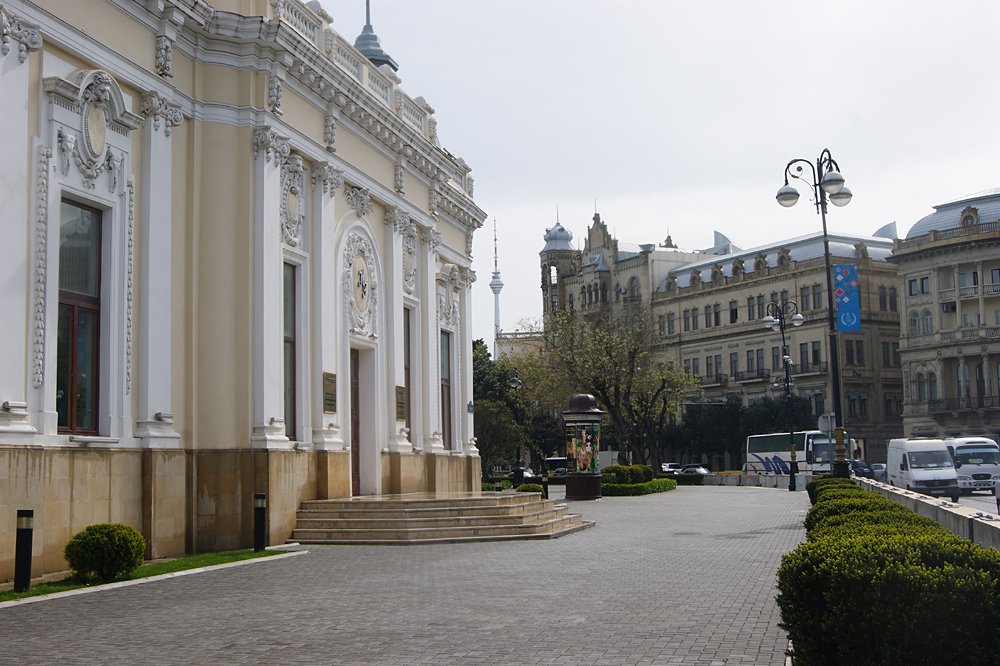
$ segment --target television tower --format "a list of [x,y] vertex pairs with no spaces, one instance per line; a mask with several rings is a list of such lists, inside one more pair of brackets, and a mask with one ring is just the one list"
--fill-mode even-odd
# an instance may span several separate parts
[[496,221],[494,217],[494,269],[489,286],[494,295],[494,342],[493,355],[494,361],[497,357],[497,339],[501,333],[500,318],[500,293],[504,285],[501,279],[498,264]]

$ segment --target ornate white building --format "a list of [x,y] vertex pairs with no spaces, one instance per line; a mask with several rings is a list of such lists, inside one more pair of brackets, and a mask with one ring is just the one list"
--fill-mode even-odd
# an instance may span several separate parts
[[332,20],[315,2],[251,0],[5,0],[1,1],[0,116],[2,206],[0,376],[0,581],[12,577],[15,509],[35,509],[34,574],[63,569],[62,549],[72,534],[93,522],[123,521],[142,529],[152,557],[250,545],[253,493],[267,493],[269,542],[286,539],[301,500],[366,494],[479,489],[480,467],[472,430],[470,302],[472,236],[486,216],[475,204],[469,166],[440,147],[432,107],[407,93],[369,25],[355,47],[330,28]]
[[902,355],[907,396],[904,423],[907,436],[960,436],[977,434],[997,437],[1000,432],[1000,215],[1000,189],[990,189],[935,206],[935,211],[917,222],[904,239],[897,240],[891,260],[898,265],[903,296]]

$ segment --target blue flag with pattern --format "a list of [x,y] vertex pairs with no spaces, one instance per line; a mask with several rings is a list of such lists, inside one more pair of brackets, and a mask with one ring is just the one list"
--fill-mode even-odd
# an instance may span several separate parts
[[856,266],[851,264],[834,266],[834,296],[836,315],[836,327],[839,332],[861,331],[859,285]]

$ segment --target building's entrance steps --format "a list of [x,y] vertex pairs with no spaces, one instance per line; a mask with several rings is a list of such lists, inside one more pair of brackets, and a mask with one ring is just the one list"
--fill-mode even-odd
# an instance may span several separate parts
[[555,538],[593,526],[593,522],[583,520],[579,514],[569,514],[567,505],[544,499],[537,493],[487,493],[479,495],[436,496],[424,494],[357,497],[350,499],[304,501],[297,515],[297,524],[288,541],[306,544],[370,544],[374,545],[471,542],[478,541]]

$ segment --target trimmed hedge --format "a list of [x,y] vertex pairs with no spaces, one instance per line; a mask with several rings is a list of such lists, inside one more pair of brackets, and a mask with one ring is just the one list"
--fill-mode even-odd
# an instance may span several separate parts
[[680,474],[676,474],[672,477],[677,483],[679,485],[703,485],[704,481],[704,475],[696,473],[682,473]]
[[828,473],[821,473],[812,477],[806,484],[806,491],[812,504],[816,504],[816,494],[820,488],[832,486],[845,487],[858,487],[852,480],[843,478],[833,477]]
[[533,483],[526,483],[518,486],[515,490],[515,492],[529,492],[542,493],[543,489],[542,485]]
[[601,492],[603,496],[636,496],[670,491],[676,489],[677,483],[674,479],[656,478],[643,483],[630,483],[626,484],[608,483],[602,483],[601,488]]
[[854,493],[842,484],[821,483],[814,488],[815,504],[806,517],[807,541],[783,557],[778,573],[778,605],[782,616],[781,627],[787,632],[793,647],[793,663],[824,666],[843,663],[881,665],[968,663],[994,663],[1000,647],[1000,553],[953,535],[933,521],[872,492]]
[[101,582],[110,582],[121,576],[126,576],[142,564],[146,545],[144,538],[135,528],[122,524],[103,523],[91,525],[72,537],[64,549],[64,557],[69,564],[76,578],[86,583],[95,578]]

